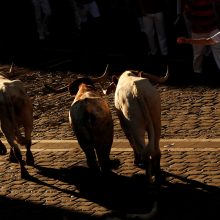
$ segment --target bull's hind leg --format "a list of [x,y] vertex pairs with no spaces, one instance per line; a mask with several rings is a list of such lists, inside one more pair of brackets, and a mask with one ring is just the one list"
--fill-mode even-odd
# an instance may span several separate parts
[[25,145],[27,151],[26,152],[26,161],[27,165],[33,166],[34,164],[34,158],[32,153],[30,149],[31,149],[31,140],[28,140]]
[[88,167],[94,170],[99,170],[99,167],[97,161],[95,152],[94,148],[92,148],[89,147],[85,149],[84,147],[84,152],[86,156],[87,162]]
[[3,144],[1,140],[0,141],[0,155],[5,155],[7,153],[7,149],[4,144]]
[[[10,161],[13,160],[19,161],[18,162],[20,166],[21,176],[23,178],[24,178],[28,176],[29,176],[29,174],[25,167],[25,163],[22,159],[22,155],[20,150],[18,146],[15,142],[15,138],[14,140],[10,138],[7,138],[6,136],[6,138],[8,142],[11,147],[11,153],[10,153],[13,158],[14,159],[10,158],[9,157]],[[13,157],[12,155],[13,153]]]
[[120,165],[120,161],[117,159],[111,160],[110,158],[110,154],[112,143],[108,144],[110,145],[100,143],[100,145],[96,147],[96,151],[100,167],[101,167],[101,171],[105,173],[111,172],[111,169],[116,169]]
[[31,151],[31,147],[32,143],[31,140],[31,136],[33,129],[33,113],[32,106],[30,102],[26,102],[25,104],[25,108],[23,108],[23,110],[21,114],[22,119],[23,123],[24,130],[25,136],[25,138],[23,138],[23,145],[25,145],[26,149],[26,163],[29,165],[33,166],[34,164],[34,159],[33,155]]
[[4,123],[1,124],[1,128],[3,133],[7,140],[11,148],[10,151],[10,155],[9,160],[17,160],[19,163],[20,167],[21,177],[24,178],[28,176],[29,176],[29,174],[25,167],[25,163],[22,159],[22,155],[18,145],[16,144],[15,140],[16,140],[14,132],[14,128],[11,125],[10,121],[6,119],[5,119]]
[[134,165],[140,168],[143,168],[143,163],[141,155],[141,153],[140,149],[136,147],[136,141],[134,140],[133,133],[131,133],[128,131],[128,127],[132,127],[134,125],[127,125],[125,122],[124,116],[119,112],[118,111],[119,120],[120,118],[120,123],[125,135],[129,142],[129,143],[133,150],[134,156]]
[[155,181],[160,181],[161,177],[161,169],[160,165],[161,157],[161,152],[159,144],[161,133],[161,123],[160,112],[159,105],[157,109],[159,109],[157,113],[157,115],[155,110],[155,112],[154,112],[156,115],[154,115],[153,119],[154,129],[154,135],[155,133],[154,140],[154,147],[151,153],[152,159],[152,172],[155,177]]

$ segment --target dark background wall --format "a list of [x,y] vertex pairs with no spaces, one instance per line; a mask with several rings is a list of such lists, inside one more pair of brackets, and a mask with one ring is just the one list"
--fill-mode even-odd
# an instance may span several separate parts
[[[50,26],[51,36],[47,41],[41,42],[38,41],[34,17],[34,13],[31,0],[2,0],[0,4],[0,22],[1,26],[0,39],[0,49],[1,47],[0,60],[21,63],[29,63],[46,62],[46,59],[65,59],[69,56],[75,62],[75,66],[81,62],[81,66],[87,65],[89,69],[93,63],[120,63],[141,64],[145,62],[148,45],[147,44],[146,36],[140,32],[136,15],[133,12],[132,4],[133,0],[97,0],[102,16],[98,21],[89,22],[79,34],[75,29],[73,12],[69,6],[67,0],[51,0],[52,14],[50,21]],[[185,35],[185,29],[184,24],[180,22],[177,26],[173,25],[176,18],[176,0],[165,0],[165,26],[167,35],[170,57],[175,57],[175,59],[182,56],[190,51],[189,47],[179,47],[176,43],[176,36]]]

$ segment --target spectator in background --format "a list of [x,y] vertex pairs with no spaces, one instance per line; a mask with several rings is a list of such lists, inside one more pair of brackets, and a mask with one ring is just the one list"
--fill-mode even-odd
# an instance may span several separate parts
[[184,21],[188,36],[189,37],[191,37],[192,28],[191,27],[191,23],[189,19],[188,18],[187,14],[188,10],[186,2],[188,1],[186,0],[177,0],[177,18],[174,24],[176,25],[178,22],[178,21],[181,17],[182,16]]
[[[210,38],[219,32],[219,22],[217,16],[220,12],[215,3],[220,0],[187,0],[185,4],[186,4],[187,14],[189,21],[190,19],[192,30],[192,39],[188,40],[184,38],[179,38],[177,42],[182,43],[191,42],[193,49],[193,65],[194,73],[202,74],[203,68],[203,62],[204,54],[206,53],[207,45],[210,45],[214,58],[219,69],[220,69],[220,43],[210,44],[204,44],[204,39],[208,39],[205,41],[210,43]],[[198,44],[198,40],[192,40],[195,39],[200,39],[201,43],[203,38],[203,43]]]
[[[141,30],[146,34],[148,42],[149,48],[149,55],[153,55],[154,56],[160,54],[164,56],[168,56],[168,51],[167,40],[165,31],[164,12],[164,4],[163,6],[164,1],[162,0],[136,0],[136,9],[140,26]],[[158,46],[159,43],[159,48]]]
[[80,26],[81,26],[87,22],[89,18],[90,17],[95,19],[100,17],[100,12],[97,4],[95,0],[76,0],[78,8],[78,12],[80,17]]
[[35,21],[36,23],[39,40],[45,40],[49,35],[50,34],[48,26],[49,18],[51,15],[51,8],[49,0],[32,0],[32,2],[34,9],[35,17]]
[[73,29],[78,32],[80,31],[81,27],[81,17],[79,13],[79,9],[77,4],[77,0],[67,0],[68,6],[68,8],[69,6],[71,10],[71,14],[73,14],[74,24],[73,23],[74,28]]

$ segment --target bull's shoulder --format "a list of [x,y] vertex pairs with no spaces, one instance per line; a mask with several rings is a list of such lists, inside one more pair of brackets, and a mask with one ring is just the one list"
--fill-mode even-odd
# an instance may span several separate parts
[[109,106],[106,100],[101,97],[97,97],[95,98],[87,98],[78,100],[73,102],[70,109],[73,113],[74,112],[78,114],[83,114],[81,113],[86,112],[92,114],[101,116],[102,115],[109,114],[110,110]]

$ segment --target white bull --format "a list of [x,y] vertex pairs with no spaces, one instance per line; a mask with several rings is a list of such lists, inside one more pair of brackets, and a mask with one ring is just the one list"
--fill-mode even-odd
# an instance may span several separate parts
[[[9,80],[5,75],[1,73],[0,76],[0,114],[1,130],[10,146],[10,153],[9,158],[10,162],[19,162],[21,171],[21,177],[27,177],[28,173],[24,165],[24,161],[22,160],[22,156],[20,150],[19,145],[25,145],[26,149],[26,161],[28,165],[34,165],[34,159],[31,150],[31,135],[33,128],[33,110],[32,103],[25,90],[21,81],[19,80]],[[7,153],[7,149],[0,139],[0,154],[3,155]],[[20,130],[20,126],[23,126],[24,132],[24,138],[22,135]]]
[[[142,72],[138,73],[137,71],[125,71],[120,75],[119,80],[116,76],[112,76],[113,82],[106,92],[108,94],[112,89],[113,83],[116,87],[115,94],[115,105],[121,126],[134,152],[134,164],[138,166],[144,166],[147,176],[151,181],[152,174],[158,176],[160,172],[160,163],[161,153],[159,143],[161,132],[161,103],[160,96],[156,88],[152,85],[150,81],[161,83],[166,81],[168,77],[168,70],[165,77],[159,77],[148,74]],[[148,135],[148,142],[147,144],[145,138],[146,136],[146,131]]]

